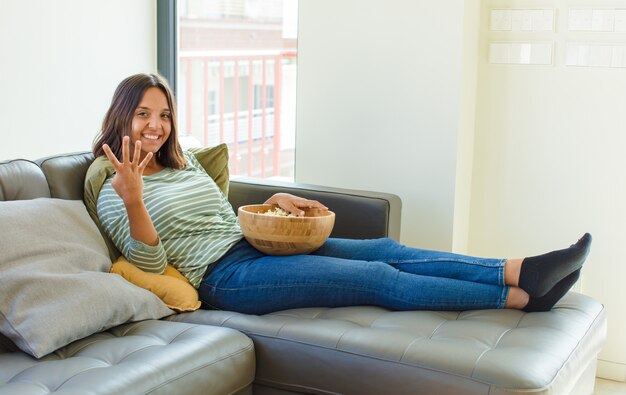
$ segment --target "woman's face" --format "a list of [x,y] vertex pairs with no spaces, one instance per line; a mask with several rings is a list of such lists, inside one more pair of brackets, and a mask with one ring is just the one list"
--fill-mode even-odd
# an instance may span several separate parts
[[169,137],[171,129],[171,114],[166,95],[158,87],[150,87],[145,91],[144,95],[134,113],[131,126],[132,126],[130,151],[132,154],[136,141],[141,141],[141,157],[143,158],[149,151],[155,155]]

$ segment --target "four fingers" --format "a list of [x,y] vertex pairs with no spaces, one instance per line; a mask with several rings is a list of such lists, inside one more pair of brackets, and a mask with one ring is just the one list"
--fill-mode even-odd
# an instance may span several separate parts
[[130,159],[129,150],[130,139],[129,136],[124,136],[122,140],[122,163],[118,159],[107,144],[103,144],[102,149],[117,171],[125,164],[136,165],[141,175],[153,156],[151,152],[147,153],[143,160],[139,163],[141,156],[141,141],[136,141],[134,145],[134,151],[132,159]]

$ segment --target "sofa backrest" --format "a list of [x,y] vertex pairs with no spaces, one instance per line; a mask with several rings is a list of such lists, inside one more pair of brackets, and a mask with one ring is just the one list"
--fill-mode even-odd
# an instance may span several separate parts
[[4,201],[11,200],[25,200],[43,197],[76,200],[82,200],[84,178],[88,168],[94,158],[91,152],[80,152],[46,157],[35,161],[20,159],[0,162],[0,200]]
[[[273,194],[279,192],[288,192],[307,198],[321,201],[333,209],[337,215],[331,237],[352,238],[366,238],[389,237],[399,241],[401,225],[401,199],[394,194],[315,186],[303,184],[283,183],[275,181],[240,178],[230,179],[229,200],[236,212],[239,206],[249,204],[257,204],[264,201]],[[0,201],[33,199],[43,197],[76,200],[83,200],[84,179],[89,166],[94,159],[92,152],[79,152],[52,156],[33,161],[21,159],[0,162]],[[363,221],[364,215],[369,220]]]

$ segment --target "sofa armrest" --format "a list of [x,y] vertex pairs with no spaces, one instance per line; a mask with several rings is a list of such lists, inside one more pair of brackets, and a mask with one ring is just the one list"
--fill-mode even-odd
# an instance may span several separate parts
[[275,193],[285,192],[309,199],[318,200],[336,214],[335,225],[330,237],[357,239],[388,237],[399,241],[400,234],[401,214],[401,199],[395,194],[319,186],[315,185],[273,181],[241,177],[230,179],[229,200],[235,210],[244,205],[262,203]]

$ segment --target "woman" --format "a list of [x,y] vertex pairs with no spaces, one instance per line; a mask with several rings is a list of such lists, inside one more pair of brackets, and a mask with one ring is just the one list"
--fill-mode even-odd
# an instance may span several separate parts
[[[178,141],[174,97],[165,80],[155,74],[139,74],[127,78],[118,86],[94,146],[95,157],[106,155],[116,171],[104,182],[97,200],[97,216],[104,231],[128,260],[145,271],[162,273],[168,263],[172,264],[196,287],[205,306],[251,314],[260,314],[297,307],[331,307],[355,305],[377,305],[396,310],[460,310],[494,308],[512,308],[530,311],[548,311],[566,293],[577,280],[590,248],[591,236],[587,233],[576,243],[568,248],[529,258],[507,259],[480,258],[407,247],[388,239],[362,240],[330,239],[319,249],[310,255],[268,256],[256,250],[244,240],[231,205],[192,153],[181,151]],[[318,202],[287,194],[276,194],[265,202],[297,214],[305,207],[327,208]]]

